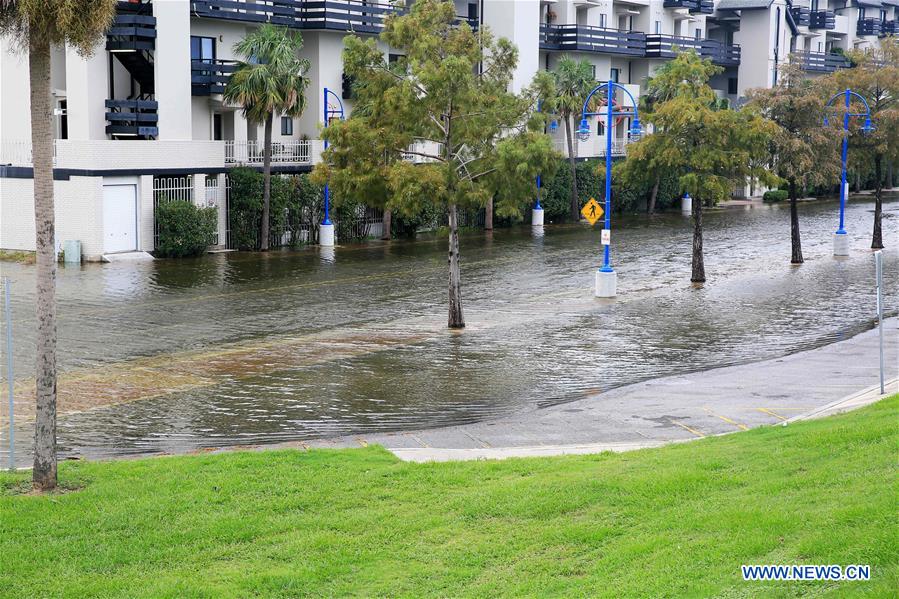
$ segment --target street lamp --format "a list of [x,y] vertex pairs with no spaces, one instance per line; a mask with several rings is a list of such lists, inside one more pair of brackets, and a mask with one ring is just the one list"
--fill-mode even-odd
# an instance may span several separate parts
[[[334,226],[330,219],[330,209],[329,186],[326,182],[324,189],[324,219],[320,225],[319,244],[322,246],[333,247],[335,243],[335,239]],[[330,119],[335,117],[343,120],[345,116],[343,104],[339,96],[332,91],[325,87],[323,95],[323,101],[324,127],[328,128]],[[337,104],[333,109],[329,103],[329,95],[335,100]],[[328,143],[326,139],[324,142],[324,149],[328,149]]]
[[[849,256],[849,238],[844,226],[844,215],[847,196],[847,161],[849,130],[850,119],[854,117],[865,117],[865,122],[861,130],[865,134],[872,132],[874,128],[871,122],[870,108],[865,98],[848,88],[844,91],[836,94],[825,104],[825,110],[833,105],[836,99],[843,97],[845,101],[843,124],[842,157],[842,165],[840,195],[839,229],[834,233],[834,256]],[[850,103],[853,96],[861,100],[865,107],[865,113],[851,113]],[[829,124],[826,114],[824,120],[825,127]]]
[[[540,202],[541,184],[541,176],[538,174],[536,178],[536,188],[537,186],[536,202],[532,212],[532,227],[542,227],[544,224],[544,218],[545,212]],[[554,133],[558,127],[557,121],[554,118],[550,123],[548,127],[551,133]],[[537,112],[542,112],[542,101],[538,101],[537,108]]]
[[[637,103],[633,96],[624,86],[610,80],[592,89],[586,98],[583,105],[581,122],[578,131],[578,138],[586,142],[591,133],[587,117],[606,115],[606,160],[604,226],[605,232],[602,239],[604,247],[604,257],[603,266],[596,272],[595,287],[595,297],[615,297],[617,293],[617,275],[611,266],[610,253],[610,235],[612,164],[612,141],[613,117],[620,117],[629,116],[633,117],[632,125],[628,133],[631,138],[635,139],[641,137],[642,131],[637,110]],[[589,112],[588,108],[590,101],[595,94],[605,88],[607,101],[604,112]],[[632,109],[614,108],[614,93],[616,88],[621,90],[631,99]]]

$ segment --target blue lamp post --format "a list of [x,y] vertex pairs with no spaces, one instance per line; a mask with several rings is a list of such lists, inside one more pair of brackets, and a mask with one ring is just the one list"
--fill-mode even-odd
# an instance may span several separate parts
[[[319,245],[329,247],[334,246],[335,242],[334,226],[330,219],[330,208],[329,187],[327,182],[324,187],[324,218],[320,226]],[[339,96],[327,88],[324,88],[323,101],[324,128],[327,128],[331,118],[336,117],[342,120],[345,116],[343,104]],[[329,102],[329,96],[333,98],[337,104],[337,108],[332,108]],[[328,149],[328,143],[326,139],[324,142],[324,149]]]
[[[541,177],[539,174],[536,178],[537,195],[536,202],[532,214],[532,227],[542,227],[544,224],[544,210],[540,202],[540,195],[542,183]],[[550,132],[555,132],[558,127],[557,121],[555,119],[550,122],[549,127]],[[538,101],[537,111],[542,112],[542,101]]]
[[[844,91],[836,94],[825,104],[825,109],[831,107],[837,99],[844,98],[842,154],[842,165],[840,195],[839,228],[834,234],[834,256],[845,256],[849,254],[849,238],[844,226],[844,217],[847,194],[847,162],[849,129],[850,119],[856,117],[865,117],[865,122],[862,131],[866,134],[874,130],[871,122],[869,105],[864,97],[848,88]],[[865,112],[861,113],[852,113],[850,104],[853,96],[859,99],[864,104]],[[828,120],[825,114],[824,124],[829,125]]]
[[[615,297],[617,293],[617,275],[611,266],[610,251],[611,192],[612,174],[613,118],[626,116],[633,117],[632,126],[628,133],[633,138],[638,138],[642,132],[637,109],[637,103],[633,96],[624,86],[610,80],[593,89],[586,98],[583,105],[581,122],[578,131],[579,139],[586,141],[591,133],[587,117],[606,115],[606,161],[604,227],[606,231],[603,242],[604,248],[604,256],[603,265],[596,274],[596,282],[595,295],[599,297]],[[607,100],[605,110],[601,112],[589,112],[588,107],[593,96],[605,88]],[[615,109],[614,104],[614,93],[617,88],[621,90],[631,99],[632,109]]]

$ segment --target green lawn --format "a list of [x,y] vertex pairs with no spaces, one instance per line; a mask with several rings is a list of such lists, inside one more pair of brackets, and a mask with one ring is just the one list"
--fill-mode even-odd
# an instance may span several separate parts
[[[0,596],[247,597],[320,595],[459,596],[533,595],[580,596],[891,596],[899,586],[897,559],[897,457],[899,450],[899,395],[859,411],[819,421],[772,427],[658,449],[612,455],[419,465],[401,463],[384,450],[246,452],[97,463],[68,461],[61,466],[61,481],[79,489],[51,496],[21,495],[23,476],[3,475],[0,509]],[[758,583],[741,581],[740,564],[871,564],[871,582]]]

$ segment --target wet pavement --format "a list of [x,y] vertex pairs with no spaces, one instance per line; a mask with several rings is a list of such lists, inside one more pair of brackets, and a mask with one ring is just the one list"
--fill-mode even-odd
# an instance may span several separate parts
[[[463,290],[468,327],[462,334],[445,330],[445,239],[425,236],[419,240],[260,254],[216,254],[193,260],[61,267],[59,280],[60,392],[60,449],[64,456],[108,457],[418,429],[485,421],[533,408],[569,402],[643,380],[782,356],[844,339],[869,328],[874,321],[873,262],[869,248],[873,200],[864,196],[849,203],[846,219],[853,243],[849,259],[831,257],[831,234],[837,222],[837,202],[811,202],[800,205],[805,265],[789,266],[789,207],[752,205],[705,214],[707,284],[699,289],[689,283],[691,229],[689,220],[676,214],[613,220],[613,262],[619,274],[619,298],[612,302],[592,298],[593,272],[599,261],[599,231],[577,226],[548,226],[540,237],[526,227],[463,236]],[[12,277],[19,454],[25,462],[31,435],[29,379],[33,374],[33,267],[0,262],[3,274]],[[887,311],[894,314],[897,304],[896,243],[899,239],[899,202],[894,195],[885,205]]]

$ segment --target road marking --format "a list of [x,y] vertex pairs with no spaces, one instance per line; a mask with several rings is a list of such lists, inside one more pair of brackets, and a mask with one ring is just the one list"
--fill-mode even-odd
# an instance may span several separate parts
[[368,443],[362,438],[361,437],[357,437],[356,440],[362,447],[368,447]]
[[466,431],[463,431],[464,434],[477,443],[482,444],[480,445],[484,448],[491,448],[492,446],[487,442],[481,439],[475,437]]
[[426,448],[430,448],[430,445],[429,445],[416,435],[412,433],[407,433],[408,437],[409,436],[423,447]]
[[704,434],[678,421],[671,419],[669,419],[670,422],[686,430],[700,438],[704,438],[705,436]]
[[769,409],[765,408],[756,408],[756,410],[767,414],[775,417],[782,421],[788,420],[787,419],[787,418],[774,412]]
[[737,422],[727,417],[713,413],[709,408],[703,408],[707,413],[720,419],[725,422],[737,427],[742,430],[748,430],[749,427],[743,424]]

